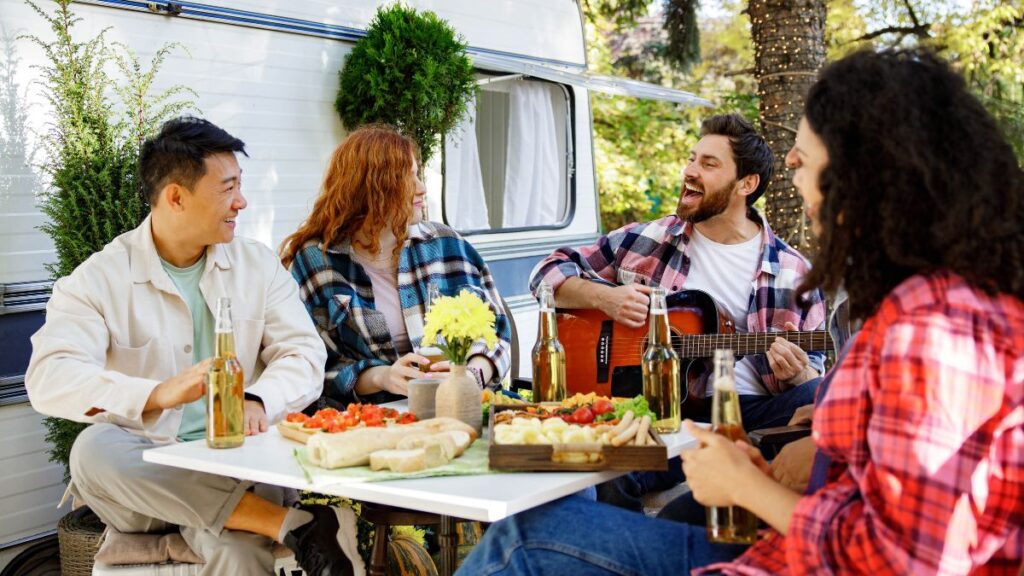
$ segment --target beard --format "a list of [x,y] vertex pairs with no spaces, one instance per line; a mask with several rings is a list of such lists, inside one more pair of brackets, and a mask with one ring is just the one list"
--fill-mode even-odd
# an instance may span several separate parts
[[731,199],[731,193],[736,183],[735,181],[719,189],[713,190],[707,190],[690,181],[688,184],[703,193],[698,204],[687,206],[682,201],[688,195],[684,183],[677,206],[676,215],[681,219],[695,224],[707,220],[724,212],[729,206]]

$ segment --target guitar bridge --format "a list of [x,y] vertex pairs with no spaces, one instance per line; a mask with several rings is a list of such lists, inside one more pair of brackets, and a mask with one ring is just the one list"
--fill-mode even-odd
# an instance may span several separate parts
[[605,383],[609,381],[610,356],[612,334],[614,321],[609,320],[601,322],[600,333],[595,352],[596,356],[597,374],[597,382],[601,383]]

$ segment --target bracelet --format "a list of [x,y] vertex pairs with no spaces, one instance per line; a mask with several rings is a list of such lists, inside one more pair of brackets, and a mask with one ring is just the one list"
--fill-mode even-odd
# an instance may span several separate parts
[[471,372],[473,375],[479,387],[482,391],[485,386],[483,378],[482,370],[478,367],[473,367],[467,366],[467,370]]

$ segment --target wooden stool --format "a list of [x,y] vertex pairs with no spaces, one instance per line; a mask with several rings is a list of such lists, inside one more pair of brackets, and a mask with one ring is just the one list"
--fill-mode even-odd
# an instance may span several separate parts
[[455,526],[457,520],[449,516],[417,511],[368,502],[360,502],[362,518],[375,525],[374,540],[368,572],[369,576],[386,576],[388,537],[391,525],[403,526],[420,525],[440,525],[439,538],[441,564],[439,571],[442,576],[450,576],[454,573],[457,556],[457,540]]

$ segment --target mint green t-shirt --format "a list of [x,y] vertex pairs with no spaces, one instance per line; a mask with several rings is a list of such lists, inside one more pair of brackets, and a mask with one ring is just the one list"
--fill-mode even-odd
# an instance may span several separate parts
[[[214,318],[202,295],[199,285],[205,267],[206,257],[205,252],[198,262],[187,268],[178,268],[161,259],[161,263],[188,306],[193,320],[193,364],[214,356]],[[185,405],[183,411],[183,416],[178,433],[178,439],[182,441],[190,441],[204,438],[206,427],[206,396],[200,399]]]

